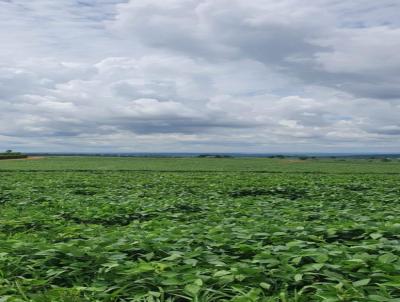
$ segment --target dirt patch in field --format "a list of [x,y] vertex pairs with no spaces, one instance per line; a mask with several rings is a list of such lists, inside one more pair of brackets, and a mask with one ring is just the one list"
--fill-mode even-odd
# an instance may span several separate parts
[[285,162],[293,163],[297,163],[304,162],[304,160],[294,159],[288,159],[290,160],[285,160]]

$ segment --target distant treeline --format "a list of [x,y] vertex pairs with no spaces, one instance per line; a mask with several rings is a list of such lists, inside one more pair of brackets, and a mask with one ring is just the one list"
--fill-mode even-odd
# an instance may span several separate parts
[[3,152],[5,153],[0,153],[0,160],[9,159],[20,159],[27,158],[28,156],[19,152]]
[[[192,157],[203,158],[241,158],[245,157],[254,158],[264,158],[287,159],[314,160],[312,159],[336,159],[340,160],[351,159],[366,159],[371,160],[376,159],[387,160],[400,158],[400,153],[396,154],[364,154],[316,153],[297,153],[299,154],[291,153],[286,154],[258,153],[215,153],[147,153],[143,152],[131,153],[86,153],[74,152],[68,153],[36,152],[34,153],[27,153],[28,156],[68,156],[91,157],[128,157],[151,158],[188,158]],[[16,152],[13,152],[14,155]]]
[[233,156],[231,155],[215,154],[217,155],[209,154],[201,154],[196,157],[201,158],[233,158]]

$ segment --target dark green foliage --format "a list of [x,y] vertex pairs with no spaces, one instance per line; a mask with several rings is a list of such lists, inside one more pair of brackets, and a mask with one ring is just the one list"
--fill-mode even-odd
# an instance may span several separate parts
[[27,155],[23,154],[19,152],[14,152],[11,150],[7,150],[6,152],[2,153],[0,153],[0,160],[11,159],[20,159],[27,158]]
[[203,154],[196,156],[199,158],[234,158],[233,156],[229,155],[219,154],[215,155],[211,154]]
[[[0,301],[5,302],[162,301],[295,301],[299,302],[320,301],[332,302],[337,301],[400,301],[400,180],[398,175],[378,174],[331,174],[334,170],[324,170],[325,174],[231,172],[176,172],[100,171],[0,172]],[[103,159],[97,159],[100,167]]]

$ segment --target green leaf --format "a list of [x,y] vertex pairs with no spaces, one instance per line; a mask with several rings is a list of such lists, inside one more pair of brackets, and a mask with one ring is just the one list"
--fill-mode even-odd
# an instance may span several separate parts
[[196,266],[198,262],[198,260],[194,259],[185,259],[183,262],[186,264],[193,266]]
[[229,271],[223,270],[219,270],[221,271],[217,271],[216,274],[215,272],[213,276],[216,277],[221,277],[226,275],[230,275],[232,273]]
[[380,233],[373,233],[369,235],[371,236],[370,237],[373,239],[378,239],[382,237],[383,235]]
[[177,251],[173,251],[172,253],[171,251],[171,256],[164,258],[161,260],[172,261],[182,258],[183,254],[182,252]]
[[260,286],[261,287],[268,290],[271,288],[271,285],[267,283],[263,282],[262,282],[259,284]]
[[188,284],[190,285],[186,285],[184,289],[186,292],[192,296],[197,296],[197,295],[201,288],[199,285],[195,284]]
[[294,276],[294,280],[297,282],[301,281],[303,277],[303,275],[301,274],[297,274]]
[[368,279],[364,279],[353,282],[353,286],[358,287],[368,285],[371,280],[369,277]]
[[388,253],[384,254],[378,257],[378,261],[382,263],[388,264],[396,261],[398,258],[397,256],[391,253]]
[[316,262],[320,263],[324,263],[328,261],[329,260],[329,256],[325,254],[321,254],[319,255],[314,257],[316,261]]
[[201,279],[196,279],[194,282],[195,285],[202,286],[203,284],[203,280]]

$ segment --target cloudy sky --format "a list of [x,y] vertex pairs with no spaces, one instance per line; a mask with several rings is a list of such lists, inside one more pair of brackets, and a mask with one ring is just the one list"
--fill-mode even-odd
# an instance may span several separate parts
[[314,0],[56,0],[0,0],[0,148],[26,151],[211,152],[395,152],[400,150],[400,2],[396,0]]

